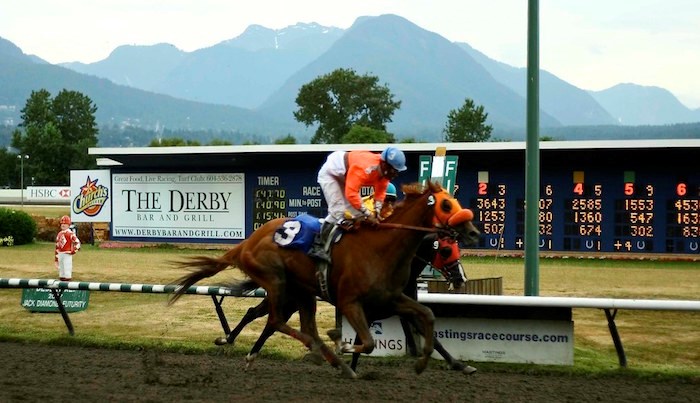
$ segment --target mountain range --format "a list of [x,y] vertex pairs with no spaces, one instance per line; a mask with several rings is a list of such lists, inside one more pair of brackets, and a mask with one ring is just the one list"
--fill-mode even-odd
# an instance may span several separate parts
[[[104,60],[88,64],[74,62],[52,65],[35,56],[26,55],[12,43],[0,37],[0,88],[0,119],[14,125],[31,91],[46,88],[54,95],[63,88],[79,91],[90,97],[98,107],[97,118],[99,124],[154,129],[164,126],[173,129],[235,132],[254,135],[265,141],[291,134],[304,142],[315,128],[307,128],[294,120],[295,98],[301,86],[337,68],[353,68],[357,73],[377,76],[402,103],[387,128],[399,139],[411,138],[423,141],[439,141],[449,110],[460,108],[467,97],[484,106],[488,116],[487,123],[494,127],[493,136],[508,139],[523,139],[526,121],[526,71],[492,59],[465,43],[454,43],[397,15],[383,15],[375,17],[360,17],[346,30],[314,24],[297,24],[278,31],[252,24],[239,36],[199,50],[184,52],[169,44],[142,46],[126,45],[118,47]],[[587,91],[571,84],[542,69],[540,75],[540,124],[542,134],[556,133],[558,138],[567,139],[568,127],[591,132],[643,125],[658,126],[700,122],[700,109],[691,110],[683,105],[667,89],[624,83],[602,91]],[[687,137],[700,138],[699,125],[693,124]]]

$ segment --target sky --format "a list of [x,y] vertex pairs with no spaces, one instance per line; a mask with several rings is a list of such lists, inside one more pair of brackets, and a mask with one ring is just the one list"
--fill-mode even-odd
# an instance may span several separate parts
[[[188,53],[238,36],[249,26],[255,24],[274,29],[280,29],[301,22],[348,29],[358,17],[395,14],[405,18],[422,28],[436,33],[453,42],[465,42],[493,59],[517,67],[526,67],[527,61],[528,0],[258,0],[0,0],[0,37],[12,42],[28,54],[36,55],[52,63],[79,61],[87,64],[105,59],[118,46],[169,43]],[[539,0],[540,67],[583,90],[603,90],[623,82],[662,87],[670,91],[687,107],[700,109],[700,0]]]

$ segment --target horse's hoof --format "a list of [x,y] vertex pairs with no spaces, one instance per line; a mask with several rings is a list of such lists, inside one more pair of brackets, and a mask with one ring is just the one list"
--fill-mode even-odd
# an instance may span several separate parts
[[415,368],[415,370],[417,374],[421,374],[427,367],[427,363],[428,363],[427,359],[418,359],[420,360],[416,361]]
[[252,367],[253,363],[254,362],[257,355],[258,354],[248,354],[245,358],[245,363],[246,361],[245,367],[245,371],[247,371]]
[[302,361],[312,363],[316,365],[322,365],[325,360],[324,359],[320,353],[316,352],[309,352],[311,353],[307,353],[303,358],[302,356]]
[[473,367],[468,365],[461,371],[466,375],[471,375],[478,371],[477,370],[475,367]]
[[341,354],[350,353],[354,353],[355,351],[355,346],[349,343],[345,342],[346,343],[342,343],[337,353]]
[[348,379],[357,379],[358,377],[357,375],[349,366],[345,365],[341,365],[341,376]]
[[219,345],[220,346],[229,344],[227,338],[225,337],[218,337],[214,342],[215,345]]

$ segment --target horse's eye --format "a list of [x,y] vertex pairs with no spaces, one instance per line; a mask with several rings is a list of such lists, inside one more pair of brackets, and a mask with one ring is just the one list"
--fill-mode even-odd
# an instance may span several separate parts
[[452,209],[453,206],[452,205],[451,201],[447,199],[443,199],[440,205],[441,210],[446,213],[449,213]]

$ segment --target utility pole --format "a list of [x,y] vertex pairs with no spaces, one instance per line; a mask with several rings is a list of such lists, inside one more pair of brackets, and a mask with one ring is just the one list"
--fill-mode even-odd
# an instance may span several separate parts
[[21,206],[24,207],[24,197],[23,193],[24,189],[24,172],[23,168],[24,162],[25,159],[29,159],[29,155],[23,154],[18,154],[17,157],[20,161],[20,177],[21,199]]

